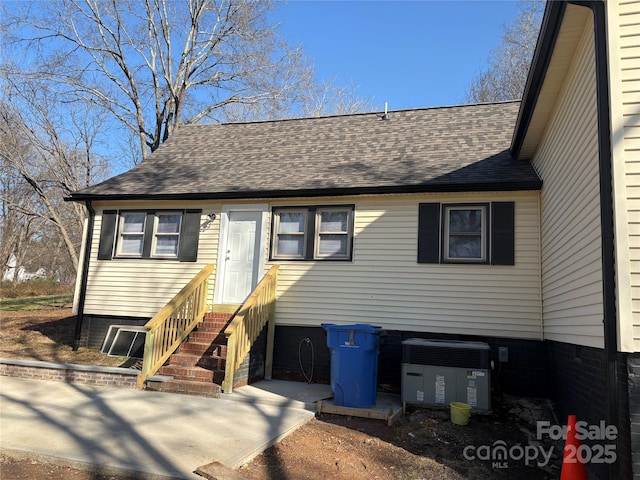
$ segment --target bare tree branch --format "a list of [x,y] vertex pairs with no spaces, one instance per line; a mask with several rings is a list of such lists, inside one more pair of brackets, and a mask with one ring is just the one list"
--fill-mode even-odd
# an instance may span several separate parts
[[[3,206],[3,225],[10,218],[37,218],[43,221],[36,232],[31,231],[30,236],[37,234],[40,243],[51,237],[53,245],[64,245],[73,270],[77,270],[80,235],[85,213],[82,205],[64,203],[63,197],[100,179],[108,171],[102,168],[100,157],[93,152],[98,133],[101,129],[101,119],[87,112],[59,112],[46,89],[37,82],[17,84],[5,76],[3,80],[3,97],[11,102],[0,101],[0,156],[4,172],[11,181],[4,182],[1,198]],[[36,237],[19,240],[25,229],[2,229],[3,239],[13,246],[10,253],[19,259],[27,254],[19,249],[34,242]]]
[[478,103],[519,99],[522,97],[529,69],[539,32],[542,15],[545,3],[540,0],[521,0],[519,6],[519,13],[512,23],[503,26],[501,43],[490,55],[487,68],[474,78],[467,90],[465,100],[470,103]]
[[209,117],[214,110],[233,103],[267,104],[274,99],[287,100],[287,95],[305,73],[298,55],[278,39],[275,29],[266,22],[266,15],[272,6],[271,2],[260,0],[191,0],[181,3],[164,0],[115,0],[107,3],[96,0],[60,0],[44,4],[41,15],[35,15],[32,9],[12,18],[15,45],[49,43],[50,53],[37,62],[33,71],[40,77],[58,85],[66,94],[104,109],[139,137],[142,158],[156,149],[183,123],[191,123]]

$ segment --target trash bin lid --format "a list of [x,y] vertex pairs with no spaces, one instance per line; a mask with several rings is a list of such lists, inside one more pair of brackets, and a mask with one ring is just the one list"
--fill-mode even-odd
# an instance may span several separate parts
[[323,323],[321,325],[325,331],[355,331],[361,333],[369,333],[371,334],[380,333],[381,327],[369,325],[370,324],[355,324],[339,325],[335,324]]

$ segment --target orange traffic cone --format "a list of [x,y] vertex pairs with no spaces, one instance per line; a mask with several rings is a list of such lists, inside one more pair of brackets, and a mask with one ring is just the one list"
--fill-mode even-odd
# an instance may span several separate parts
[[560,480],[587,480],[586,468],[579,451],[580,441],[577,437],[576,426],[576,415],[569,415],[567,425],[567,431]]

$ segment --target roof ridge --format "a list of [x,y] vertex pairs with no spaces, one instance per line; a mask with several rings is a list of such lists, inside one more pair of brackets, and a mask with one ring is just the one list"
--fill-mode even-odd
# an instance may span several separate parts
[[[306,117],[305,116],[263,120],[237,121],[228,122],[210,123],[181,124],[179,128],[190,127],[204,127],[228,125],[249,125],[273,123],[288,122],[307,120],[315,120],[377,115],[381,117],[384,115],[385,111],[372,111],[368,112],[364,112]],[[483,102],[464,104],[457,104],[440,106],[420,107],[408,108],[393,110],[387,110],[388,114],[396,113],[435,110],[440,110],[458,108],[467,108],[471,107],[510,104],[520,103],[522,101],[518,99],[516,100],[511,100],[492,102]]]

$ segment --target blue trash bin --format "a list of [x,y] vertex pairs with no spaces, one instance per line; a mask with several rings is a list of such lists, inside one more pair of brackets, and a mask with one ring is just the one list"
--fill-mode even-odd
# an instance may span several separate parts
[[378,352],[381,328],[365,324],[338,325],[332,324],[321,324],[327,333],[327,342],[331,355],[331,371],[330,376],[335,405],[350,407],[368,407],[376,405]]

